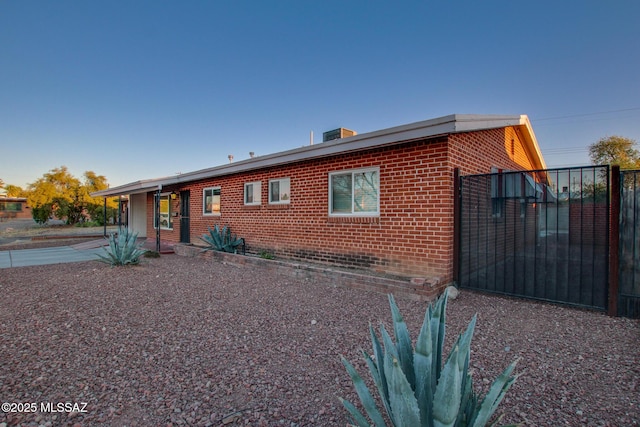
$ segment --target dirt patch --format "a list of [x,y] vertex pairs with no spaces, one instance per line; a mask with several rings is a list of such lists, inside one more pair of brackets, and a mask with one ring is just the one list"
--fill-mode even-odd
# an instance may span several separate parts
[[[0,282],[0,394],[5,402],[87,402],[86,413],[0,413],[0,421],[12,425],[55,425],[128,426],[171,425],[213,426],[226,425],[344,426],[348,420],[336,396],[358,401],[339,357],[343,354],[365,375],[359,348],[369,349],[368,324],[389,323],[390,317],[386,295],[333,286],[325,281],[303,280],[255,267],[245,268],[208,259],[164,255],[132,268],[115,268],[96,262],[5,269]],[[516,423],[539,426],[634,426],[640,418],[640,322],[547,304],[491,296],[463,291],[458,299],[450,303],[447,315],[447,351],[475,312],[479,317],[471,355],[474,383],[482,391],[510,361],[521,358],[516,371],[521,374],[496,413],[505,415],[500,424]],[[422,321],[426,304],[401,298],[397,300],[414,338]]]

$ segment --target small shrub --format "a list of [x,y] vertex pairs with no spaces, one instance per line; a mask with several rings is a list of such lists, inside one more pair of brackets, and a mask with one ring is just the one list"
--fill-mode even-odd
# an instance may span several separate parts
[[265,250],[262,250],[259,255],[260,258],[271,260],[274,259],[274,255],[270,252]]
[[237,253],[237,248],[243,244],[244,240],[231,233],[231,229],[226,226],[222,227],[222,229],[216,224],[212,230],[209,226],[208,228],[209,234],[205,234],[199,238],[209,245],[205,250],[214,250],[232,253]]
[[161,256],[159,252],[156,251],[146,250],[143,256],[146,258],[158,258]]
[[[516,378],[511,376],[517,362],[510,364],[493,383],[487,394],[481,402],[473,387],[471,375],[469,371],[470,345],[476,321],[475,315],[465,332],[459,336],[443,366],[442,362],[445,326],[447,291],[433,306],[429,306],[414,349],[405,323],[392,295],[389,295],[395,338],[395,343],[381,324],[382,345],[371,325],[370,331],[373,347],[373,356],[363,351],[363,355],[379,394],[386,413],[393,426],[398,427],[426,426],[431,427],[449,426],[454,427],[470,426],[479,427],[487,424],[507,391]],[[366,384],[352,365],[343,356],[342,361],[354,384],[357,393],[368,417],[376,427],[386,426],[384,418]],[[350,402],[340,399],[355,425],[362,427],[371,425],[362,413]]]
[[98,255],[102,261],[114,266],[121,266],[133,264],[138,264],[141,256],[145,254],[146,250],[141,248],[141,245],[136,243],[138,233],[131,233],[127,228],[123,228],[121,232],[117,236],[114,234],[109,235],[109,244],[108,248],[104,248],[107,256],[98,254]]
[[39,224],[46,224],[53,214],[53,210],[50,204],[46,204],[48,205],[44,205],[36,207],[32,207],[31,212],[32,210],[32,216],[35,222]]

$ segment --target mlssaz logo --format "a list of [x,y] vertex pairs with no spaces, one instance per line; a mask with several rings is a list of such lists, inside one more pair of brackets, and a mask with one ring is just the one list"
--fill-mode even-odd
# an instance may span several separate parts
[[86,409],[87,403],[85,402],[78,403],[74,402],[60,402],[56,403],[52,402],[48,402],[44,403],[41,403],[41,412],[56,413],[56,412],[67,413],[76,412],[80,413],[84,413],[88,412]]

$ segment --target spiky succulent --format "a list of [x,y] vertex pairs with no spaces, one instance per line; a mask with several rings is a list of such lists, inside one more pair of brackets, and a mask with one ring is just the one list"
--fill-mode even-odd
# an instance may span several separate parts
[[[362,351],[387,416],[394,427],[457,427],[468,426],[479,427],[487,424],[516,377],[511,375],[515,367],[515,361],[507,367],[493,383],[487,394],[481,402],[474,390],[469,368],[470,345],[476,321],[476,315],[472,319],[465,332],[459,336],[443,366],[442,359],[445,330],[447,295],[447,291],[434,304],[429,306],[414,349],[405,323],[393,296],[389,295],[395,338],[395,343],[383,325],[379,326],[383,344],[370,324],[373,354]],[[353,382],[365,412],[375,427],[387,426],[384,417],[365,383],[354,367],[343,356],[342,361]],[[350,402],[340,399],[356,426],[363,427],[372,425],[365,416]]]
[[128,228],[123,228],[117,235],[113,234],[110,234],[109,239],[109,246],[105,249],[106,255],[97,254],[101,261],[108,263],[113,266],[120,266],[132,264],[138,264],[141,256],[146,252],[137,242],[138,233],[133,233],[128,230]]
[[216,224],[212,230],[209,226],[208,228],[209,234],[205,234],[199,238],[208,244],[207,250],[214,250],[235,253],[237,252],[237,248],[244,243],[243,239],[237,237],[237,235],[231,233],[231,229],[226,226],[221,228]]

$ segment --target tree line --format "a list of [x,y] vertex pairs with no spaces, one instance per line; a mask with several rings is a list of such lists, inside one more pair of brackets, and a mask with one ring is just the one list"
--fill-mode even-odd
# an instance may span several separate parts
[[[31,210],[32,216],[35,221],[42,224],[53,218],[65,220],[67,224],[72,225],[82,222],[90,221],[98,225],[104,225],[105,215],[104,199],[99,197],[91,197],[90,193],[103,190],[108,188],[107,178],[92,171],[86,171],[81,179],[74,177],[65,165],[51,170],[32,183],[28,184],[26,189],[10,184],[6,186],[0,178],[0,188],[4,188],[8,197],[23,197],[27,199],[27,203]],[[106,213],[107,219],[117,217],[118,201],[107,199]]]

